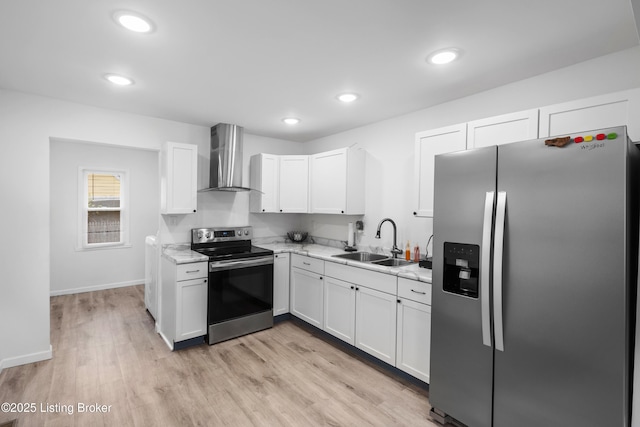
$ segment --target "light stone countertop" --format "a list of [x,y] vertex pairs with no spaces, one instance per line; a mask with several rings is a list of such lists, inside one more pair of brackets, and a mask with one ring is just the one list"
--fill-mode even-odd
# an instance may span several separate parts
[[[362,262],[333,257],[333,255],[348,253],[339,248],[317,244],[275,243],[263,243],[255,245],[263,248],[272,250],[276,253],[294,253],[354,267],[366,269],[409,279],[416,280],[428,283],[432,283],[432,272],[430,269],[420,268],[417,264],[401,267],[393,267],[383,266]],[[183,264],[208,261],[208,257],[197,252],[191,250],[189,244],[171,244],[163,247],[162,256],[176,264]],[[365,248],[361,251],[367,251]]]
[[207,256],[191,250],[190,248],[190,244],[171,244],[163,246],[162,255],[165,258],[176,264],[182,264],[193,263],[197,262],[208,261],[208,257]]
[[[333,255],[348,253],[343,250],[335,247],[316,244],[272,243],[255,245],[272,250],[276,253],[294,253],[337,263],[370,270],[418,281],[432,283],[432,270],[419,267],[417,263],[408,266],[400,267],[393,267],[383,266],[362,262],[333,257]],[[366,249],[361,250],[366,252]]]

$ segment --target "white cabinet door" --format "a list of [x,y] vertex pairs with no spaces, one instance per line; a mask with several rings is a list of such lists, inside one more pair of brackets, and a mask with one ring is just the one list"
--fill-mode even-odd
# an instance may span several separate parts
[[251,157],[250,162],[250,187],[259,191],[252,191],[250,195],[250,212],[279,212],[279,156],[262,153]]
[[431,309],[429,305],[419,303],[405,299],[398,303],[397,324],[397,344],[396,367],[419,379],[428,383],[429,379],[430,353]]
[[297,317],[321,329],[323,326],[323,279],[321,275],[294,267],[291,270],[291,287],[290,312]]
[[329,277],[324,277],[324,331],[329,333],[354,346],[356,297],[355,285],[353,284]]
[[538,138],[538,109],[534,109],[525,111],[492,117],[480,120],[472,121],[467,124],[467,148],[477,148],[504,144],[519,141],[534,139]]
[[197,145],[170,142],[166,142],[163,146],[161,154],[161,214],[184,214],[197,212]]
[[416,133],[415,148],[415,167],[414,165],[415,177],[414,182],[417,187],[415,191],[415,201],[416,205],[413,215],[423,217],[433,217],[434,172],[434,159],[435,155],[463,150],[466,148],[466,124],[457,125]]
[[397,296],[358,286],[356,293],[356,347],[390,364],[395,366],[396,352],[396,324]]
[[347,149],[341,149],[317,154],[310,156],[310,212],[315,213],[340,214],[346,212],[347,186]]
[[204,335],[207,333],[207,296],[208,292],[207,285],[207,279],[202,278],[190,280],[180,281],[176,282],[177,289],[176,298],[177,313],[176,320],[176,342]]
[[279,212],[302,213],[308,213],[308,204],[309,161],[308,156],[288,156],[279,156],[280,177],[279,184]]
[[273,308],[274,316],[289,313],[289,304],[290,282],[289,276],[290,272],[290,255],[287,253],[274,254],[274,268],[273,285],[274,291]]
[[640,137],[640,122],[636,119],[640,113],[640,89],[635,89],[554,105],[545,107],[540,109],[539,138],[558,136],[574,133],[624,125],[628,126],[628,134],[632,140],[637,141]]
[[365,174],[365,151],[346,148],[310,155],[310,213],[343,214],[355,215],[364,213],[364,200],[365,188],[364,184]]

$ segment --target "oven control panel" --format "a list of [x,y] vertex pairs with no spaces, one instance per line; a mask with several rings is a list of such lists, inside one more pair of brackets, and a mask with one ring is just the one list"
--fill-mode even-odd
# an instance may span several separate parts
[[208,243],[243,240],[252,240],[252,226],[243,226],[241,227],[217,228],[218,227],[208,228],[200,228],[192,229],[192,244]]

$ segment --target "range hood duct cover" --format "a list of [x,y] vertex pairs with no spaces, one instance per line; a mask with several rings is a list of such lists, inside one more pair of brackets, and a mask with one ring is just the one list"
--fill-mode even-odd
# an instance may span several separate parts
[[249,191],[252,189],[242,186],[243,164],[243,128],[236,125],[221,123],[211,128],[210,167],[210,188],[200,191],[228,191],[232,192]]

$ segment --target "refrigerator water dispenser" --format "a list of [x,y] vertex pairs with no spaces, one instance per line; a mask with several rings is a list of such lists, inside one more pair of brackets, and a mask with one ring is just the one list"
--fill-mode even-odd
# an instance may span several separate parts
[[444,273],[443,290],[452,293],[462,295],[473,298],[478,298],[479,272],[479,257],[480,249],[479,245],[444,242]]

